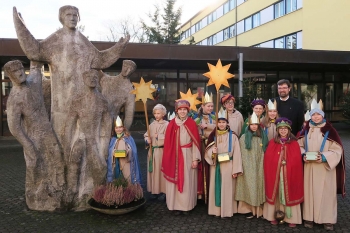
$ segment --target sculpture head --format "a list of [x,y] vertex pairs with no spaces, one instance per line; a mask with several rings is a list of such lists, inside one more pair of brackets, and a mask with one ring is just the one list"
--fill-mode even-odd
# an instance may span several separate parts
[[18,60],[14,60],[14,61],[7,62],[4,66],[4,70],[14,85],[19,85],[24,82],[26,81],[26,77],[22,63]]
[[77,24],[80,20],[80,17],[78,8],[75,7],[70,5],[68,5],[61,7],[59,10],[59,20],[63,26],[67,28],[72,29],[76,28]]
[[85,71],[83,74],[83,81],[85,85],[92,88],[96,87],[99,81],[99,71],[92,69],[91,70]]
[[124,60],[123,63],[121,74],[123,77],[127,77],[131,75],[136,69],[137,67],[135,63],[133,61],[129,60]]

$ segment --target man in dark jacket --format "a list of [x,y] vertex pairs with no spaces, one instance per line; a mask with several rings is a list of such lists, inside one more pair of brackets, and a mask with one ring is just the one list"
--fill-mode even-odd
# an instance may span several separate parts
[[303,103],[299,100],[288,95],[291,89],[291,85],[289,81],[289,80],[284,79],[277,81],[278,91],[279,97],[276,97],[277,107],[278,113],[280,117],[286,117],[292,121],[292,133],[296,136],[297,132],[301,130],[302,125],[304,121],[304,107]]

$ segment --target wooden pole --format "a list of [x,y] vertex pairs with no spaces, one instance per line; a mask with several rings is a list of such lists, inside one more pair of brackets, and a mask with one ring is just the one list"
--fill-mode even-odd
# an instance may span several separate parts
[[[146,102],[147,101],[143,102],[144,106],[145,116],[146,120],[146,124],[148,137],[151,141],[149,126],[148,117],[148,115]],[[152,148],[152,142],[150,145],[150,148]]]
[[216,101],[216,112],[215,110],[216,121],[215,136],[215,145],[217,148],[217,135],[218,119],[218,111],[219,107],[218,109],[219,101],[219,90],[217,90]]

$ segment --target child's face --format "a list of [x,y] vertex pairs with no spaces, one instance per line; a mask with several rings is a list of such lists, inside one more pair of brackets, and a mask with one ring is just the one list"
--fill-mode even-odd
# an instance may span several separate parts
[[153,114],[156,120],[158,121],[162,119],[163,119],[164,115],[161,110],[154,110]]
[[260,105],[255,105],[253,109],[253,110],[258,117],[262,116],[260,115],[263,114],[264,110],[264,107]]
[[289,132],[289,131],[288,127],[286,127],[282,126],[284,127],[279,127],[278,130],[278,132],[281,138],[286,138]]
[[227,126],[227,122],[224,120],[219,120],[218,122],[218,126],[219,130],[225,130]]
[[186,117],[188,113],[188,112],[187,108],[179,108],[177,112],[178,116],[182,119]]
[[115,132],[118,134],[120,134],[124,131],[124,127],[122,126],[116,126],[115,128]]
[[251,131],[256,132],[258,128],[259,125],[257,124],[252,124],[250,125],[249,126]]
[[233,100],[229,100],[225,102],[224,105],[224,106],[227,110],[232,111],[234,108],[234,101]]
[[317,113],[315,113],[311,116],[311,120],[317,124],[321,122],[322,122],[323,118],[322,115],[316,112]]
[[214,106],[213,103],[209,102],[210,103],[207,103],[203,105],[202,106],[204,115],[205,114],[210,114],[213,110]]
[[270,110],[269,109],[268,114],[269,119],[275,119],[277,116],[277,110]]

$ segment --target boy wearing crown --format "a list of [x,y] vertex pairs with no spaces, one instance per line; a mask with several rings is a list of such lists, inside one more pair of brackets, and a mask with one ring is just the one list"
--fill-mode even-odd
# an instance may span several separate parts
[[[264,111],[265,113],[265,108],[266,104],[264,100],[262,99],[256,98],[251,102],[251,106],[253,111],[257,117],[260,123],[260,120],[263,116]],[[249,116],[245,121],[243,126],[242,131],[240,135],[241,137],[244,134],[249,127]]]
[[235,135],[240,135],[242,130],[242,127],[244,123],[244,120],[242,115],[239,111],[234,108],[235,103],[235,99],[232,95],[228,94],[225,94],[221,99],[221,103],[222,105],[225,109],[227,114],[226,119],[228,120],[228,124],[231,130],[237,134]]
[[107,182],[111,182],[120,176],[123,176],[130,183],[141,183],[141,177],[140,168],[138,160],[137,150],[136,145],[133,138],[128,131],[123,125],[123,122],[118,115],[115,122],[113,135],[110,141],[109,148],[109,153],[107,161]]
[[314,222],[318,224],[324,224],[325,230],[333,230],[333,226],[337,221],[337,193],[345,196],[345,173],[344,152],[341,140],[337,132],[329,122],[324,117],[324,113],[322,110],[322,100],[318,103],[314,99],[311,104],[310,119],[308,123],[301,132],[298,140],[304,160],[304,192],[305,199],[303,207],[303,212],[304,226],[308,228],[312,228]]
[[187,100],[180,99],[175,102],[175,107],[176,117],[169,122],[165,135],[164,150],[162,164],[162,171],[166,180],[166,201],[168,209],[172,211],[177,215],[181,213],[186,214],[196,206],[197,202],[197,178],[198,173],[197,168],[198,164],[201,160],[200,151],[200,136],[199,136],[196,123],[188,115],[190,104]]
[[166,114],[166,108],[161,104],[157,104],[153,109],[153,114],[155,119],[149,126],[149,136],[147,132],[144,135],[145,140],[150,147],[149,150],[147,160],[147,191],[151,193],[153,199],[157,198],[164,199],[164,195],[160,195],[161,193],[165,193],[165,179],[161,171],[165,134],[166,129],[168,125],[168,121],[164,120],[163,118]]
[[264,177],[263,163],[264,159],[264,152],[268,142],[267,137],[260,125],[260,120],[254,111],[248,121],[248,126],[245,133],[239,138],[243,168],[243,175],[237,177],[236,192],[236,200],[239,201],[238,208],[238,213],[247,214],[247,218],[260,217],[262,214],[262,210],[265,200]]
[[[235,199],[235,195],[236,177],[243,172],[240,147],[237,135],[230,129],[226,116],[226,110],[221,109],[218,115],[218,128],[211,133],[208,140],[208,145],[206,149],[205,156],[206,161],[210,166],[209,198],[208,207],[208,214],[223,217],[232,217],[234,213],[237,213],[237,202]],[[217,138],[214,137],[217,132]]]

